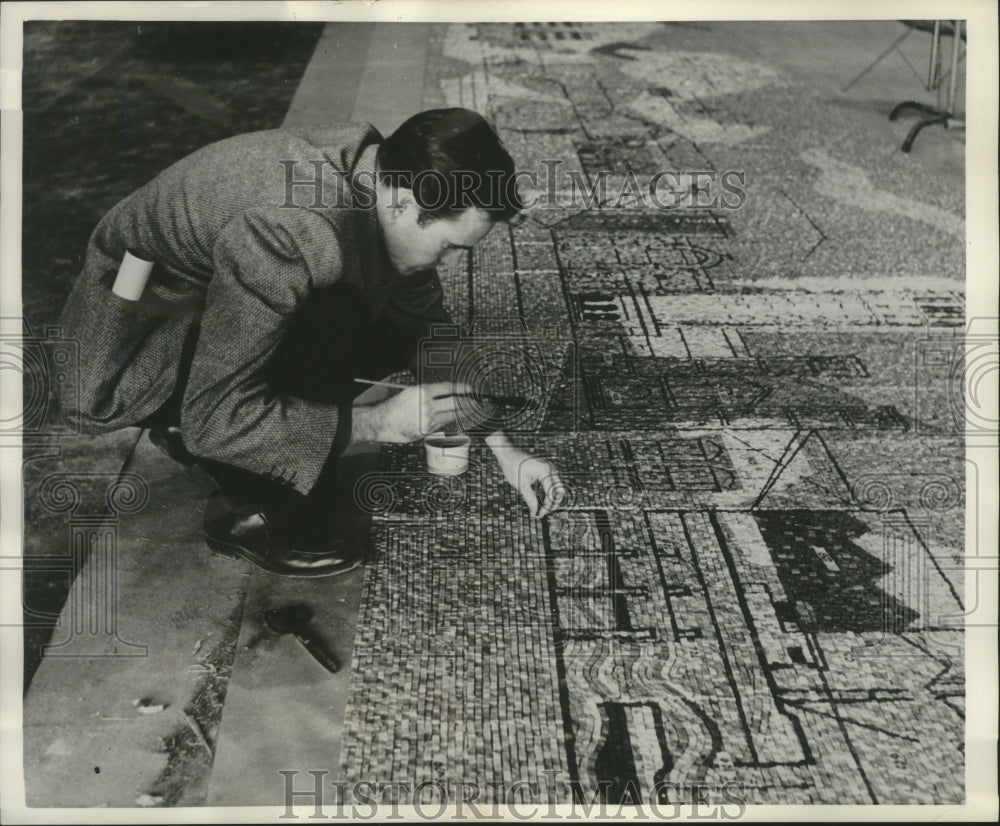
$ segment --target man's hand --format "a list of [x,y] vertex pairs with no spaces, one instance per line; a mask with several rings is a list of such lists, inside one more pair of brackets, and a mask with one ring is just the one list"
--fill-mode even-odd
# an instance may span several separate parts
[[[524,500],[532,517],[541,518],[547,516],[560,506],[564,489],[555,466],[546,460],[532,455],[513,445],[500,432],[486,438],[487,444],[491,447],[506,481],[518,491]],[[538,497],[534,489],[535,484],[542,486],[543,502],[539,505]]]
[[352,433],[351,442],[368,441],[395,443],[412,442],[434,432],[441,431],[457,420],[461,397],[454,394],[470,394],[472,389],[467,384],[442,382],[408,387],[380,402],[372,405],[355,405],[352,410]]

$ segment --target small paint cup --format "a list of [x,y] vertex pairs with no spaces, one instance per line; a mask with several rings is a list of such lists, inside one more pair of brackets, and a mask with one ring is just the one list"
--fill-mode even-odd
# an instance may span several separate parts
[[462,474],[467,471],[469,451],[471,439],[465,434],[450,435],[440,432],[428,435],[424,439],[428,471],[433,474],[453,476]]

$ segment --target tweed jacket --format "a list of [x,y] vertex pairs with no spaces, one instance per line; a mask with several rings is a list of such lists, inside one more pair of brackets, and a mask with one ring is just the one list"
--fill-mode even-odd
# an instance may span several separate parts
[[[265,369],[292,317],[313,289],[346,282],[361,291],[375,318],[385,312],[419,338],[433,321],[449,321],[437,272],[403,278],[396,274],[385,256],[372,199],[375,150],[382,137],[370,126],[343,125],[315,129],[266,131],[241,135],[212,144],[182,159],[114,207],[101,221],[90,238],[83,269],[74,285],[62,315],[64,333],[78,339],[80,349],[79,416],[86,432],[101,433],[140,423],[165,403],[187,372],[180,424],[190,452],[284,481],[304,493],[312,487],[330,453],[342,450],[350,436],[349,408],[273,394],[264,380]],[[111,289],[125,250],[156,264],[140,301],[123,300]]]

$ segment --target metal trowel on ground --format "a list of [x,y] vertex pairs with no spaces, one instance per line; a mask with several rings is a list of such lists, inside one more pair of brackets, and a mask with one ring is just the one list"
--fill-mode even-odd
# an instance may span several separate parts
[[334,658],[308,626],[314,614],[313,609],[306,604],[298,603],[281,608],[268,610],[264,616],[265,623],[270,630],[280,635],[293,634],[320,664],[331,673],[338,673],[339,667]]

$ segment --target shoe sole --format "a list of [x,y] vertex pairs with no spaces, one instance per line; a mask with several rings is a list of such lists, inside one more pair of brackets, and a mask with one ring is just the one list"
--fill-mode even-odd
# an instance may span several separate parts
[[304,572],[279,570],[265,566],[245,552],[240,546],[232,545],[203,534],[206,543],[211,551],[216,554],[227,558],[240,560],[248,562],[261,570],[277,575],[299,578],[319,578],[339,575],[356,569],[363,563],[363,559],[356,560],[347,567],[342,567],[334,570],[315,572]]

